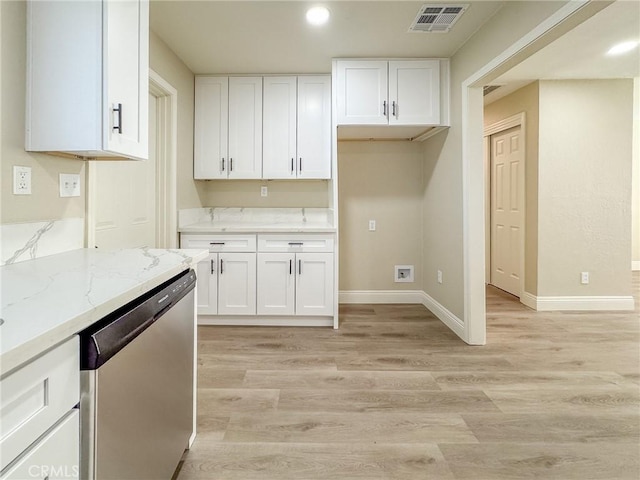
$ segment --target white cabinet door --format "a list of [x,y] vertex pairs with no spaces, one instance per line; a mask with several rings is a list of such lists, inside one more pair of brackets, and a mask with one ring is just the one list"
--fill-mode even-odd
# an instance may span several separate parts
[[104,14],[106,34],[105,54],[107,96],[105,110],[109,112],[110,120],[104,123],[107,127],[105,134],[108,150],[122,154],[147,159],[148,139],[148,43],[149,39],[148,30],[149,6],[147,1],[126,0],[124,1],[104,1]]
[[211,253],[207,259],[198,263],[196,268],[197,284],[197,314],[217,314],[218,308],[218,253]]
[[293,75],[283,77],[264,77],[263,120],[263,168],[262,177],[268,179],[285,179],[296,178],[297,163],[296,154],[296,128],[297,108],[296,104],[297,92],[297,79]]
[[79,454],[80,442],[79,411],[75,409],[70,411],[67,417],[30,448],[22,458],[1,476],[1,480],[13,480],[36,479],[46,480],[79,479]]
[[298,178],[315,179],[331,179],[331,76],[299,76],[298,81],[298,92],[297,109],[298,113],[297,128]]
[[218,315],[254,315],[256,311],[256,253],[220,253],[218,265]]
[[296,306],[296,315],[333,315],[334,311],[333,298],[334,273],[333,262],[334,257],[332,253],[301,253],[296,255],[297,259]]
[[388,124],[388,105],[387,101],[388,93],[388,82],[387,61],[337,61],[337,116],[339,125],[370,125],[375,124],[384,125]]
[[295,254],[281,253],[257,253],[257,315],[293,315],[295,311],[294,295],[295,289]]
[[389,125],[440,125],[440,75],[440,60],[412,60],[410,61],[389,61],[389,100],[390,106]]
[[228,77],[195,77],[195,114],[194,137],[194,179],[212,179],[227,178],[228,168]]
[[229,82],[229,167],[228,178],[239,179],[260,179],[262,174],[262,77],[230,77]]

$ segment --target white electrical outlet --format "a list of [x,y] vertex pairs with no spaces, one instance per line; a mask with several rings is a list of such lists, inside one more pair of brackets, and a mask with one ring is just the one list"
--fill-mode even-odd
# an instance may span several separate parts
[[581,272],[581,284],[585,285],[589,284],[589,272]]
[[438,270],[437,273],[437,283],[442,284],[443,282],[443,274],[441,270]]
[[59,185],[60,197],[80,197],[80,174],[64,174],[60,173],[59,176]]
[[13,166],[13,195],[31,195],[31,167],[17,166]]
[[369,220],[369,228],[368,226],[369,231],[376,231],[376,221],[374,220]]
[[267,197],[268,195],[268,187],[266,186],[261,186],[261,191],[260,189],[261,197]]

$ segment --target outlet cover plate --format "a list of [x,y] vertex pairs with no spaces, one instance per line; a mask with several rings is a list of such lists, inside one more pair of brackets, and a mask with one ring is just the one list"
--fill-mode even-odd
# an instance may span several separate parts
[[31,195],[31,167],[13,165],[13,195]]

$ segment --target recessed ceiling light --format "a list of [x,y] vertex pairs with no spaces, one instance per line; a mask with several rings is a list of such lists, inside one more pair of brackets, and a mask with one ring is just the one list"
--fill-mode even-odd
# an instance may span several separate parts
[[634,49],[639,45],[639,41],[626,41],[628,42],[623,42],[616,45],[611,48],[607,53],[607,55],[618,55],[626,53]]
[[330,12],[326,7],[313,7],[308,10],[306,14],[306,18],[309,23],[313,25],[321,25],[325,24],[328,20],[330,16]]

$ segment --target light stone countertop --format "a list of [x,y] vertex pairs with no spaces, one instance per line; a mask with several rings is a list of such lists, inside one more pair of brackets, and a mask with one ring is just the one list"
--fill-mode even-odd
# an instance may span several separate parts
[[0,267],[0,374],[2,375],[84,329],[120,307],[191,267],[207,257],[208,252],[204,250],[170,250],[141,248],[120,250],[80,249]]
[[198,208],[179,211],[179,232],[184,233],[335,233],[336,229],[332,220],[333,214],[330,209],[316,208]]

